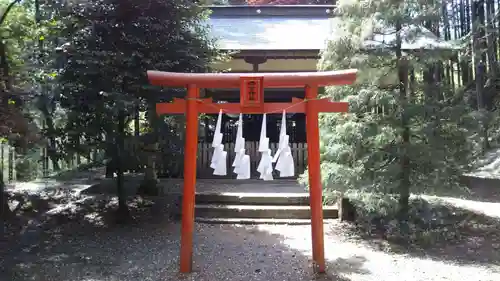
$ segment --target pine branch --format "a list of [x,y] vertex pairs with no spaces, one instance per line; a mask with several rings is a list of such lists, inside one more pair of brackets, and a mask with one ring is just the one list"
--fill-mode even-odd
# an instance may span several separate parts
[[396,161],[398,158],[396,157],[391,158],[393,159],[388,159],[386,162],[381,165],[377,167],[367,169],[370,171],[373,172],[379,171],[385,168]]

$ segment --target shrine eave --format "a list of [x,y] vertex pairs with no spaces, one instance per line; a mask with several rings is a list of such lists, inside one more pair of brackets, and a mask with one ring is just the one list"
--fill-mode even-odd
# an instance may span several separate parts
[[278,17],[282,16],[287,17],[329,17],[334,14],[336,6],[334,5],[209,5],[211,6],[204,6],[211,11],[211,16],[220,17],[265,17],[267,16]]
[[257,49],[255,50],[223,50],[233,53],[232,57],[235,59],[244,59],[250,57],[262,57],[268,59],[320,59],[320,49],[296,50],[273,50]]

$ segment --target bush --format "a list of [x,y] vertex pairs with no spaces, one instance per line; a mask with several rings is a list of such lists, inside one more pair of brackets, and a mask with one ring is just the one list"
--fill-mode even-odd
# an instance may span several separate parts
[[16,181],[29,181],[33,180],[37,178],[41,175],[42,166],[41,159],[40,155],[33,153],[29,153],[19,156],[16,160],[15,165]]
[[412,244],[421,246],[436,243],[454,240],[459,241],[460,232],[459,228],[470,218],[470,212],[467,210],[458,209],[439,200],[428,201],[420,197],[412,197],[410,200],[410,208],[407,219],[403,221],[398,220],[398,199],[396,195],[391,195],[368,193],[350,193],[345,195],[348,197],[356,209],[356,220],[352,230],[353,230],[366,237],[381,238],[393,242],[401,243],[407,245]]

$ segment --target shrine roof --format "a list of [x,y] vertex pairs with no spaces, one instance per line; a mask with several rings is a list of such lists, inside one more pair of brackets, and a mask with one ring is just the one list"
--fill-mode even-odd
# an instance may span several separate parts
[[[217,40],[217,45],[220,50],[251,51],[300,51],[304,50],[311,51],[319,51],[325,47],[326,41],[340,35],[335,30],[334,5],[286,5],[276,6],[270,5],[254,6],[243,5],[239,6],[208,6],[212,12],[209,19],[210,31],[210,36]],[[407,26],[403,28],[404,39],[402,49],[406,50],[431,49],[446,49],[450,50],[460,48],[451,42],[442,40],[424,27]],[[386,48],[393,46],[396,39],[395,32],[389,29],[380,34],[375,34],[363,43],[364,47],[368,49]]]
[[329,5],[307,6],[293,5],[295,6],[213,6],[209,7],[212,11],[209,21],[211,28],[210,35],[217,40],[218,47],[223,50],[322,50],[328,38],[332,33],[332,17],[334,6]]

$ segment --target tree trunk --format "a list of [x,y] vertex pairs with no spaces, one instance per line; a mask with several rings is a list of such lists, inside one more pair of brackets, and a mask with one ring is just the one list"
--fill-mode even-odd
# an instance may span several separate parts
[[482,153],[484,154],[491,148],[488,137],[489,124],[488,115],[484,100],[484,87],[486,71],[486,65],[482,62],[478,62],[476,70],[476,83],[477,101],[478,109],[480,113],[480,120],[479,118],[480,126],[480,133],[482,141]]
[[[471,8],[468,2],[464,1],[460,1],[460,22],[461,36],[467,36],[471,30],[470,28],[471,24]],[[470,65],[466,60],[462,60],[461,65],[461,71],[462,69],[461,75],[462,85],[469,85],[472,79],[472,74],[473,70]],[[471,44],[468,44],[469,49]]]
[[112,131],[108,131],[107,133],[106,131],[105,142],[105,156],[106,162],[105,177],[108,178],[113,178],[116,170],[116,155],[113,143],[112,136]]
[[57,151],[57,146],[56,137],[57,133],[55,129],[54,122],[52,117],[45,105],[43,105],[41,109],[43,116],[44,114],[45,123],[47,131],[47,136],[49,143],[47,147],[47,154],[50,159],[52,162],[53,167],[54,171],[60,171],[59,161],[61,157]]
[[[7,51],[6,46],[2,38],[0,38],[0,69],[2,73],[2,77],[1,78],[4,84],[3,89],[5,93],[11,92],[12,86],[9,65],[7,55]],[[3,162],[2,165],[2,169],[0,177],[0,218],[5,219],[10,213],[10,209],[8,203],[8,197],[5,191],[5,185],[3,177]],[[0,19],[0,26],[3,25],[4,21],[14,5],[20,2],[20,0],[15,0],[10,3],[4,11]],[[0,101],[3,97],[0,97]],[[10,176],[10,170],[9,173]]]
[[76,157],[76,164],[78,168],[81,164],[81,148],[80,135],[78,134],[76,134],[75,139]]
[[493,23],[494,23],[495,19],[495,4],[493,0],[488,0],[486,5],[487,9],[487,29],[486,33],[487,41],[487,45],[488,61],[490,73],[487,77],[494,78],[498,72],[497,59],[496,55],[497,51],[497,38],[494,31],[495,27]]
[[134,134],[137,139],[140,135],[140,107],[138,104],[135,108],[134,117]]
[[12,214],[8,202],[8,196],[6,192],[5,191],[5,184],[3,178],[3,171],[1,171],[0,180],[0,220],[4,220],[11,216]]
[[7,60],[7,52],[6,47],[4,43],[0,37],[0,62],[2,73],[2,78],[4,85],[4,89],[9,93],[12,89],[10,78],[8,61]]
[[[401,44],[402,46],[402,39],[399,31],[396,34],[396,52],[399,83],[399,96],[401,111],[401,120],[402,134],[401,136],[402,142],[400,154],[400,164],[401,166],[399,188],[399,216],[401,223],[407,220],[409,208],[410,184],[410,159],[408,153],[410,142],[410,130],[407,118],[406,111],[408,100],[407,94],[408,82],[408,65],[406,60],[402,55]],[[399,21],[396,25],[396,30],[400,31],[402,27]],[[402,226],[407,225],[403,223]]]
[[483,2],[479,3],[473,0],[472,5],[473,47],[474,59],[474,63],[476,71],[475,80],[476,84],[477,108],[480,114],[479,127],[480,125],[480,133],[482,140],[482,152],[485,153],[490,147],[488,136],[487,112],[486,112],[484,100],[484,88],[486,71],[484,62],[485,58],[482,53],[482,49],[485,49],[484,43],[481,43],[482,35],[484,38],[484,33],[480,27],[480,21],[484,21],[484,9]]
[[[0,37],[0,68],[2,71],[2,79],[4,83],[4,89],[8,91],[9,93],[12,89],[12,85],[11,81],[10,70],[7,55],[7,49],[5,44],[2,37],[1,39]],[[7,16],[11,10],[14,6],[16,4],[20,2],[20,0],[15,0],[9,3],[9,4],[2,15],[0,19],[0,26],[2,26]]]
[[125,113],[123,109],[118,113],[118,127],[116,141],[117,139],[116,148],[116,156],[117,184],[118,207],[117,214],[117,222],[122,223],[127,222],[130,217],[130,213],[127,204],[127,193],[124,185],[123,172],[124,174],[123,163],[124,141],[125,117]]

